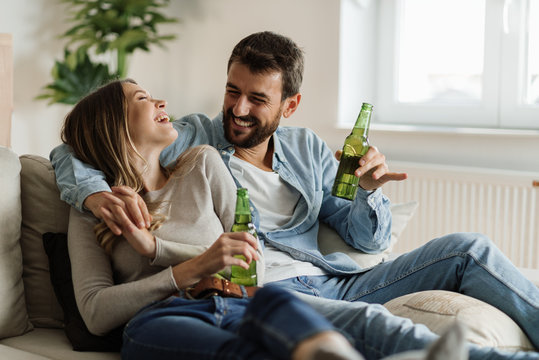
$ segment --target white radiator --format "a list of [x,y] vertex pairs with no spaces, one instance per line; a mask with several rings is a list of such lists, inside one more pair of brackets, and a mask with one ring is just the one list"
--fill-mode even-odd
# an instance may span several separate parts
[[494,242],[511,260],[517,267],[539,269],[539,173],[455,167],[399,162],[390,163],[390,171],[408,172],[408,179],[402,182],[392,182],[383,186],[384,193],[395,203],[418,200],[419,206],[393,250],[400,253],[409,251],[436,237],[450,233],[464,231],[484,233],[490,237]]

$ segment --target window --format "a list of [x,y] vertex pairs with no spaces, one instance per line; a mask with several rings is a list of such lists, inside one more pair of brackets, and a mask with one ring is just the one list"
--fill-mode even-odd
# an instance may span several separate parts
[[[355,121],[354,107],[361,107],[354,99],[366,99],[375,104],[376,123],[435,125],[457,127],[474,127],[520,129],[539,129],[539,0],[408,0],[350,1],[343,0],[341,10],[341,62],[340,101],[341,108],[340,121],[343,125]],[[369,60],[349,49],[358,46],[373,56]],[[362,74],[354,75],[352,69],[360,64]],[[376,40],[372,44],[364,43],[366,34]],[[355,31],[363,32],[362,39],[349,33]],[[352,84],[355,82],[370,82],[370,86]],[[370,16],[376,19],[376,24],[366,21]]]

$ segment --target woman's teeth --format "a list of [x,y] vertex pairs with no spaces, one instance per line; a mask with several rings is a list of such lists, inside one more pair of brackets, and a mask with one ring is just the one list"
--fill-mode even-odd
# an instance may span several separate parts
[[170,121],[169,117],[167,115],[163,114],[156,118],[156,121],[159,122],[163,122],[167,121],[166,122]]

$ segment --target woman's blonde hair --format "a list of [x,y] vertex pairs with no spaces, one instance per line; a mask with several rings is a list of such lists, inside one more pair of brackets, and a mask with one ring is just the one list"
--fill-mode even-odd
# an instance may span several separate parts
[[[127,116],[127,101],[123,88],[124,83],[137,84],[131,79],[113,81],[99,88],[78,102],[66,117],[61,133],[61,140],[71,147],[77,158],[93,167],[102,171],[105,175],[107,183],[111,186],[128,186],[138,193],[142,192],[144,188],[143,178],[135,166],[135,157],[142,158],[130,137]],[[113,234],[103,221],[94,228],[98,243],[110,254],[114,245],[120,237]],[[147,204],[149,212],[152,216],[151,230],[158,228],[165,219],[156,212],[159,206],[154,204]]]

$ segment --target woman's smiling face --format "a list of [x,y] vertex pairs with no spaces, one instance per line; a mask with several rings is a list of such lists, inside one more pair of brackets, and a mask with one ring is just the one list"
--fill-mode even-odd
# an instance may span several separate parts
[[142,151],[148,147],[158,147],[163,148],[171,144],[177,138],[178,134],[169,121],[169,117],[165,110],[167,103],[166,101],[152,98],[148,91],[147,91],[137,84],[128,83],[124,83],[123,86],[125,96],[127,100],[127,118],[129,134],[138,151]]

